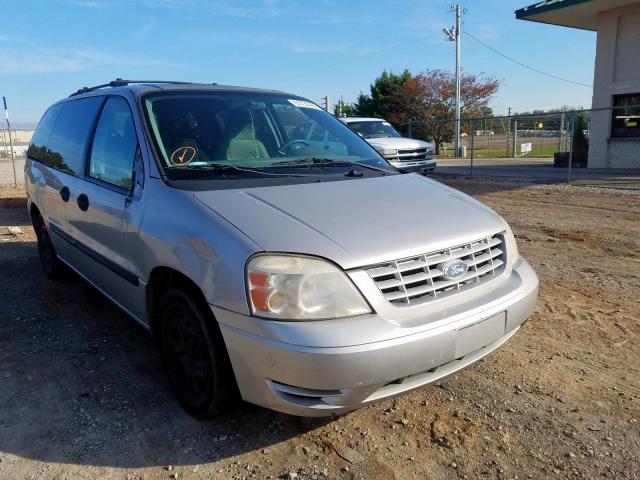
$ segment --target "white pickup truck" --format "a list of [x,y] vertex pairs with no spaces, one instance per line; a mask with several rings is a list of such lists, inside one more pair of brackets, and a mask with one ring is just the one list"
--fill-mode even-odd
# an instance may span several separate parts
[[436,168],[435,150],[432,144],[421,140],[402,137],[391,124],[383,119],[358,117],[341,117],[340,120],[351,128],[363,138],[372,146],[390,163],[400,170],[424,173],[432,172]]

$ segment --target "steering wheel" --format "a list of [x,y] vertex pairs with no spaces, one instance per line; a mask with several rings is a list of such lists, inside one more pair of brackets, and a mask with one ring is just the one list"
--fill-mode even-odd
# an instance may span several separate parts
[[[279,153],[283,155],[295,155],[303,146],[310,147],[310,144],[303,140],[298,139],[294,139],[286,143],[279,149]],[[298,144],[300,146],[293,147]]]

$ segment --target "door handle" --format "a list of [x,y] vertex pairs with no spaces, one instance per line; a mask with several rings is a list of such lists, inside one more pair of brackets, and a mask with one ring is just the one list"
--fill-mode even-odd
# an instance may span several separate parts
[[89,207],[89,200],[86,194],[83,193],[78,196],[77,201],[78,207],[83,211],[87,211]]
[[59,193],[61,197],[64,202],[68,202],[70,197],[70,191],[68,187],[67,186],[63,186],[59,192]]

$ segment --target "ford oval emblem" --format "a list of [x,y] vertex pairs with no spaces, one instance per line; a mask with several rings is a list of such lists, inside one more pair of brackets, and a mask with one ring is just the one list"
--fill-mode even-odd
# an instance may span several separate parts
[[469,266],[463,261],[458,259],[456,260],[451,260],[438,265],[438,269],[443,273],[444,277],[450,280],[454,280],[459,278],[463,276],[467,273]]

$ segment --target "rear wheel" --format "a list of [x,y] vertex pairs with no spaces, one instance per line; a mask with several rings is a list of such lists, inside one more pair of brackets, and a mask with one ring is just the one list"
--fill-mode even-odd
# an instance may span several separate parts
[[166,292],[161,301],[160,307],[159,344],[163,361],[169,381],[181,405],[191,414],[198,417],[211,417],[230,405],[236,394],[235,381],[223,340],[212,316],[191,294],[177,289],[171,289]]
[[63,275],[65,268],[64,264],[58,259],[55,249],[50,238],[44,221],[40,215],[37,215],[33,220],[33,227],[36,234],[39,254],[42,266],[46,274],[51,280],[59,280]]

